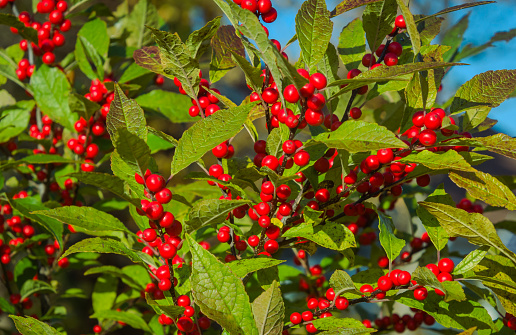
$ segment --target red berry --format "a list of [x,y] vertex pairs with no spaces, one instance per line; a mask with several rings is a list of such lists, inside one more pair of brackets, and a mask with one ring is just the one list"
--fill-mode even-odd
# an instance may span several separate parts
[[340,297],[336,299],[335,303],[335,307],[340,310],[344,310],[349,306],[349,302],[347,298],[343,297]]
[[384,61],[385,65],[390,66],[392,66],[397,65],[398,61],[398,57],[396,54],[392,53],[387,53],[384,58]]
[[273,254],[277,252],[279,248],[278,242],[274,240],[270,240],[265,243],[264,248],[265,251],[271,254]]
[[301,150],[294,155],[294,160],[295,164],[302,167],[308,164],[310,160],[310,156],[307,151]]
[[300,324],[302,321],[302,317],[300,313],[296,312],[295,312],[290,315],[290,321],[295,325]]
[[428,113],[425,117],[425,126],[427,129],[436,130],[440,128],[442,124],[442,120],[440,116],[436,113]]
[[425,146],[431,146],[435,144],[437,139],[436,135],[434,131],[429,129],[426,129],[421,132],[419,136],[419,141]]
[[70,30],[71,26],[71,21],[69,19],[65,19],[61,24],[60,29],[63,32],[68,32],[66,31]]
[[99,325],[95,325],[93,328],[93,332],[96,333],[101,333],[102,331],[102,327]]
[[349,116],[353,119],[358,119],[360,118],[362,114],[361,109],[357,107],[352,107],[349,112]]
[[313,313],[310,311],[304,311],[301,315],[303,321],[309,321],[313,320]]
[[265,89],[262,94],[262,97],[265,102],[269,104],[273,104],[278,101],[279,95],[279,94],[277,90],[273,88],[269,87]]
[[368,53],[363,56],[362,61],[363,66],[368,67],[368,68],[372,66],[376,63],[376,59],[372,53]]
[[152,193],[158,192],[164,188],[166,183],[166,182],[162,175],[152,174],[146,178],[146,185],[149,190],[149,191],[154,192]]
[[272,5],[271,0],[258,0],[257,4],[258,10],[260,14],[265,14],[269,12],[272,8]]
[[362,73],[361,72],[359,69],[353,69],[351,70],[347,73],[347,79],[352,79]]
[[299,100],[300,96],[299,92],[293,84],[286,86],[284,90],[284,97],[287,102],[293,103],[297,103]]
[[415,113],[414,114],[412,117],[412,121],[414,125],[415,126],[420,128],[424,126],[425,122],[425,112],[423,111],[419,111]]
[[172,193],[169,188],[164,188],[157,192],[156,192],[155,196],[156,200],[162,204],[166,204],[170,202],[172,198]]
[[402,46],[400,43],[396,42],[392,42],[388,47],[388,51],[389,53],[393,53],[397,55],[398,57],[402,54],[403,50]]
[[257,0],[243,0],[241,4],[241,7],[245,9],[249,10],[252,12],[256,12],[258,9],[258,5],[256,1]]
[[400,15],[396,17],[395,21],[395,25],[397,28],[404,29],[406,28],[406,24],[403,15]]
[[62,12],[58,10],[55,10],[51,12],[49,16],[49,21],[54,24],[60,24],[63,20],[63,14]]
[[44,63],[48,65],[53,64],[55,60],[55,55],[51,52],[46,52],[42,57],[43,64]]
[[267,13],[262,13],[261,18],[262,16],[262,20],[266,23],[270,23],[274,22],[277,18],[277,12],[275,8],[271,8]]
[[67,10],[68,6],[67,2],[65,1],[59,1],[56,6],[57,10],[59,10],[61,12],[65,12]]
[[167,242],[168,243],[164,243],[160,246],[159,247],[159,252],[162,257],[166,259],[170,259],[174,257],[177,253],[177,249],[176,246],[173,245]]
[[409,272],[405,271],[401,271],[398,275],[397,278],[397,282],[398,280],[399,285],[405,285],[409,284],[411,279],[411,275]]
[[177,320],[176,325],[178,329],[179,330],[183,332],[189,332],[193,330],[194,326],[192,319],[188,317],[182,317]]
[[220,144],[213,149],[212,148],[212,152],[215,156],[216,157],[220,159],[225,157],[228,153],[228,146],[226,142],[224,142]]
[[305,113],[305,120],[309,125],[314,126],[318,126],[324,123],[324,114],[320,111],[319,110],[307,109]]
[[428,295],[428,291],[427,290],[425,287],[420,287],[416,289],[415,288],[413,295],[414,293],[414,298],[421,301],[426,299]]
[[451,259],[447,258],[443,258],[439,261],[438,266],[438,267],[441,272],[445,272],[450,273],[453,271],[455,265],[453,261]]
[[311,76],[310,77],[309,81],[316,89],[320,90],[325,88],[327,84],[327,77],[320,73],[315,73]]

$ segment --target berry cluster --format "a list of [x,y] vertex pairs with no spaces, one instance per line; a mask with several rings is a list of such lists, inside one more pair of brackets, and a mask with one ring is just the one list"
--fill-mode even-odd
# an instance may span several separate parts
[[[210,84],[207,79],[202,78],[202,71],[199,71],[199,77],[201,78],[199,86],[199,90],[196,99],[192,99],[192,105],[189,109],[189,116],[194,117],[201,115],[202,117],[211,115],[220,110],[220,107],[216,104],[218,104],[219,100],[212,92],[220,95],[220,91],[214,88],[210,88]],[[185,95],[187,94],[183,88],[181,83],[178,78],[174,78],[174,83],[179,90],[181,94]]]
[[114,98],[114,93],[107,90],[104,83],[112,80],[106,79],[103,84],[100,80],[96,79],[91,82],[89,93],[85,93],[85,98],[94,102],[102,105],[100,112],[96,112],[87,122],[82,116],[75,124],[74,127],[78,134],[76,138],[69,139],[67,143],[68,148],[77,155],[85,157],[85,163],[81,164],[81,170],[85,172],[93,172],[95,168],[94,158],[99,154],[99,148],[97,144],[92,143],[93,139],[92,134],[98,137],[105,136],[109,136],[106,132],[106,127],[105,122],[110,109],[110,105]]
[[386,316],[382,318],[379,318],[374,321],[375,326],[380,330],[393,330],[399,333],[403,333],[407,329],[411,331],[415,331],[419,327],[424,324],[430,326],[435,323],[435,319],[430,315],[423,311],[415,309],[410,309],[415,312],[413,316],[406,314],[400,317],[399,315],[395,313],[390,316]]
[[[257,17],[261,17],[262,20],[266,23],[270,23],[274,22],[277,18],[277,13],[276,9],[272,5],[271,0],[233,0],[233,2],[239,5],[244,9],[246,9],[257,15]],[[268,30],[264,26],[264,30],[268,33]]]
[[[21,12],[18,16],[19,20],[24,23],[26,27],[31,27],[37,31],[38,37],[38,44],[31,42],[29,47],[28,40],[22,40],[19,45],[23,51],[27,51],[31,47],[35,56],[41,56],[42,62],[48,65],[54,64],[56,59],[54,52],[54,48],[63,46],[65,43],[65,37],[61,32],[67,32],[71,27],[71,20],[65,19],[64,15],[68,8],[68,2],[61,0],[56,3],[54,0],[43,0],[38,3],[36,8],[38,13],[43,14],[48,14],[48,20],[43,23],[34,20],[30,13],[25,11]],[[34,71],[34,64],[30,64],[29,60],[25,58],[19,62],[16,72],[18,79],[23,80],[31,77]],[[7,5],[7,1],[0,2],[0,7]],[[10,28],[13,33],[18,33],[16,28]]]

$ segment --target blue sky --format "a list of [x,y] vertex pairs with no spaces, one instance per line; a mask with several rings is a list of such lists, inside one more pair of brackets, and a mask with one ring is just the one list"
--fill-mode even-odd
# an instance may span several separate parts
[[[471,10],[470,25],[465,35],[464,44],[472,43],[477,46],[486,42],[497,32],[509,30],[516,27],[516,7],[513,0],[502,0],[495,4],[480,6],[444,15],[452,24],[456,22],[467,12]],[[487,49],[479,55],[462,60],[470,66],[456,67],[447,75],[443,82],[444,89],[439,98],[444,100],[448,99],[460,85],[470,79],[477,74],[491,70],[508,69],[516,69],[514,58],[516,54],[516,38],[508,43],[499,41],[494,48]],[[273,4],[278,10],[278,21],[267,25],[271,33],[270,37],[279,40],[283,46],[295,33],[294,19],[298,9],[303,1],[299,0],[284,1],[273,0]],[[510,99],[491,111],[488,117],[499,120],[494,130],[516,137],[516,99]],[[335,42],[341,29],[352,19],[361,14],[362,9],[356,9],[334,19],[334,31],[333,42]],[[419,0],[414,2],[415,7],[419,3],[425,5],[425,11],[420,14],[429,14],[440,11],[444,5],[445,1]],[[299,49],[297,44],[288,49],[289,56],[299,55]],[[327,0],[328,9],[332,9],[342,0]],[[448,1],[451,7],[464,2],[454,0]],[[432,43],[437,44],[438,38]],[[447,88],[451,94],[446,94]],[[426,7],[430,7],[427,12]]]

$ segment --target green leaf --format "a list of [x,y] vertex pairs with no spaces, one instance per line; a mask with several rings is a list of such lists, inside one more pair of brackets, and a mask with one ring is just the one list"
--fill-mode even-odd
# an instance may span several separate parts
[[194,59],[199,60],[203,53],[205,52],[209,45],[209,43],[205,43],[203,42],[211,40],[216,33],[220,25],[221,17],[217,16],[212,20],[207,23],[204,27],[191,33],[185,43],[191,55]]
[[516,88],[516,70],[500,70],[496,71],[489,71],[477,75],[460,87],[453,100],[450,110],[453,115],[460,112],[465,112],[463,120],[463,130],[467,131],[476,127],[485,120],[491,108],[499,106]]
[[57,330],[45,323],[29,316],[25,317],[21,316],[9,315],[9,317],[13,320],[18,331],[23,335],[62,335]]
[[102,310],[104,311],[94,313],[90,318],[96,318],[100,320],[108,319],[111,320],[120,321],[125,323],[133,328],[151,332],[151,330],[147,324],[142,318],[142,317],[134,313],[121,311],[109,310]]
[[15,314],[16,312],[16,311],[13,305],[5,299],[0,297],[0,308],[3,309],[1,310],[10,314]]
[[153,307],[153,309],[159,309],[159,310],[167,315],[172,318],[176,318],[178,316],[182,315],[184,312],[185,308],[180,306],[175,305],[165,299],[161,300],[155,300],[151,299],[148,293],[146,295],[146,299],[147,303]]
[[330,19],[325,0],[306,0],[302,5],[295,18],[296,26],[296,32],[301,50],[301,56],[305,64],[308,68],[309,72],[313,72],[313,70],[322,59],[329,43],[333,29],[333,23]]
[[15,67],[5,64],[1,64],[0,62],[0,84],[3,85],[7,80],[8,79],[12,81],[22,88],[26,90],[29,94],[33,93],[29,86],[19,80],[15,72]]
[[444,9],[434,14],[427,16],[425,16],[417,20],[416,23],[420,22],[421,21],[429,19],[429,18],[441,15],[460,10],[477,6],[482,5],[494,3],[497,1],[479,1],[477,2],[466,3],[459,5],[455,6]]
[[516,197],[510,189],[499,180],[489,174],[479,171],[473,172],[451,172],[449,175],[451,180],[458,186],[467,190],[470,195],[485,202],[490,205],[500,207],[504,207],[510,210],[516,210]]
[[[108,50],[110,41],[107,30],[107,24],[99,18],[88,22],[78,31],[75,49],[75,58],[82,72],[92,80],[97,78],[103,81],[104,75],[104,71],[103,67]],[[93,64],[95,68],[92,67],[91,63]]]
[[0,110],[0,141],[1,143],[9,141],[12,138],[22,133],[28,126],[31,114],[30,113],[34,106],[35,102],[31,100],[29,101],[20,101],[15,104],[6,106]]
[[436,153],[426,150],[424,150],[416,154],[412,154],[399,160],[402,163],[414,163],[421,164],[433,170],[449,169],[451,170],[472,172],[476,171],[460,154],[455,151],[451,150],[444,152],[440,152]]
[[483,246],[479,248],[470,252],[467,256],[462,259],[460,263],[456,265],[453,271],[453,275],[464,274],[472,269],[482,261],[490,248],[489,246]]
[[320,334],[330,335],[345,334],[345,335],[360,334],[375,332],[377,331],[373,328],[366,328],[359,320],[352,318],[346,318],[328,317],[326,318],[322,318],[315,320],[312,322],[316,329],[324,332],[318,333]]
[[215,35],[211,40],[212,53],[210,65],[210,80],[212,83],[217,81],[221,78],[231,69],[235,67],[235,62],[232,58],[232,53],[236,53],[241,57],[245,59],[245,49],[241,39],[237,37],[236,32],[234,27],[228,25],[219,27]]
[[460,145],[473,146],[477,147],[476,151],[488,150],[505,156],[511,158],[516,159],[516,139],[513,138],[505,134],[499,134],[483,137],[463,138],[456,140],[451,140],[450,143],[454,145]]
[[135,173],[141,174],[140,172],[135,170],[122,159],[116,150],[111,153],[111,168],[114,175],[118,177],[125,182],[125,184],[120,185],[124,187],[124,191],[132,198],[141,199],[144,197],[144,188],[139,184],[135,180]]
[[190,209],[188,219],[184,224],[185,229],[188,234],[206,225],[213,225],[221,223],[225,221],[229,212],[239,207],[250,203],[250,201],[244,200],[222,200],[206,199],[198,202]]
[[314,242],[320,246],[334,250],[341,251],[351,247],[356,247],[356,242],[354,236],[348,228],[339,223],[327,222],[323,225],[313,226],[310,223],[304,222],[294,227],[283,233],[283,237],[302,237]]
[[18,34],[24,39],[26,39],[35,43],[38,43],[38,36],[37,31],[30,26],[26,27],[24,23],[23,23],[15,16],[11,14],[5,13],[0,13],[0,24],[15,28],[18,30]]
[[137,173],[143,176],[151,160],[150,149],[144,140],[132,133],[126,128],[120,128],[118,131],[118,136],[115,143],[116,150],[120,156],[120,157],[131,169],[135,173]]
[[450,50],[445,54],[444,58],[448,61],[455,59],[455,56],[459,48],[463,41],[465,31],[467,30],[469,23],[469,17],[471,13],[468,13],[462,17],[457,23],[447,30],[442,39],[442,45],[450,46]]
[[126,83],[142,77],[151,73],[145,68],[140,66],[136,63],[131,63],[124,71],[122,75],[119,80],[119,83]]
[[246,259],[242,259],[233,261],[226,264],[237,277],[241,278],[245,277],[248,273],[252,273],[262,269],[265,269],[273,267],[285,262],[284,260],[279,260],[271,258],[250,258]]
[[107,275],[100,276],[95,283],[92,294],[92,303],[93,311],[96,313],[102,312],[110,310],[113,306],[115,302],[117,294],[117,288],[119,281],[115,276]]
[[139,289],[144,289],[146,284],[143,285],[137,282],[134,278],[127,274],[121,269],[114,266],[109,265],[105,266],[100,266],[91,268],[84,272],[84,276],[96,274],[111,275],[119,278],[124,280],[124,282],[129,283],[133,287]]
[[171,170],[172,175],[174,175],[202,157],[207,152],[211,150],[216,146],[237,134],[242,128],[250,111],[255,106],[255,102],[242,106],[224,110],[220,110],[216,113],[197,122],[190,128],[184,132],[182,138],[180,139],[173,158]]
[[199,64],[197,60],[192,57],[186,45],[182,43],[181,39],[177,33],[173,34],[168,32],[161,31],[152,27],[148,27],[152,32],[153,37],[159,48],[163,74],[170,78],[176,77],[182,84],[182,86],[186,93],[192,98],[197,98],[200,80],[199,75]]
[[38,293],[47,293],[51,292],[53,293],[57,293],[55,289],[47,283],[39,280],[28,280],[23,283],[23,284],[20,290],[21,299],[24,300],[24,299],[29,297],[33,294]]
[[113,216],[109,214],[90,207],[67,206],[48,210],[31,212],[32,214],[41,215],[56,219],[66,224],[68,224],[81,227],[90,231],[111,231],[113,230],[118,231],[131,232],[123,223]]
[[[416,24],[418,29],[423,46],[428,45],[432,42],[439,33],[441,28],[442,23],[444,20],[444,18],[438,17],[434,17],[427,20],[422,21]],[[439,47],[445,47],[444,45]],[[456,58],[459,60],[462,58]]]
[[358,68],[365,52],[365,33],[362,22],[360,18],[356,18],[343,28],[339,37],[338,52],[341,59],[348,71],[354,69]]
[[59,241],[59,245],[63,246],[63,241],[62,237],[63,233],[63,225],[57,220],[40,215],[35,214],[31,214],[31,212],[39,210],[47,210],[48,208],[41,204],[41,203],[38,199],[30,197],[26,197],[28,198],[9,199],[11,206],[18,211],[24,216],[28,219],[38,222],[41,226],[53,235],[55,239]]
[[115,98],[112,102],[110,108],[106,121],[107,129],[110,135],[112,142],[115,143],[118,137],[118,130],[121,128],[125,128],[131,133],[136,135],[144,141],[147,139],[147,133],[146,122],[143,110],[141,108],[134,100],[128,98],[124,93],[118,84],[115,84]]
[[459,282],[455,281],[444,281],[446,282],[442,282],[442,284],[446,292],[446,295],[444,301],[447,302],[454,301],[452,300],[459,301],[463,301],[467,300],[464,290]]
[[386,128],[377,124],[361,121],[347,120],[336,131],[329,133],[323,133],[318,135],[313,138],[314,141],[324,143],[330,148],[343,149],[351,153],[358,152],[364,152],[376,150],[384,148],[405,148],[408,146],[396,137],[393,133]]
[[424,301],[419,301],[413,298],[413,292],[407,292],[397,297],[396,301],[410,307],[419,309],[426,312],[435,318],[436,322],[447,328],[466,329],[476,326],[480,335],[484,335],[491,334],[497,330],[491,319],[491,317],[485,308],[480,304],[474,301],[469,300],[461,302],[455,301],[445,302],[442,297],[431,292]]
[[516,312],[516,279],[516,269],[512,263],[506,258],[500,255],[487,255],[473,270],[475,277],[481,279],[483,284],[494,292],[507,312],[512,314],[512,313]]
[[335,17],[355,8],[357,8],[368,4],[371,3],[382,1],[383,0],[344,0],[336,6],[334,10],[331,11],[331,17]]
[[509,258],[516,264],[516,255],[505,246],[498,236],[494,227],[490,220],[483,215],[478,213],[470,213],[458,208],[443,204],[428,202],[419,202],[420,205],[429,211],[429,213],[436,217],[439,222],[445,229],[450,237],[454,237],[458,236],[466,238],[472,244],[483,246],[491,246]]
[[130,249],[123,244],[123,243],[113,239],[97,237],[82,240],[68,248],[60,258],[61,259],[75,253],[111,253],[125,256],[135,263],[142,264],[151,258],[147,255]]
[[188,235],[186,235],[192,256],[192,273],[190,280],[192,287],[192,294],[202,313],[208,317],[217,321],[220,325],[231,333],[238,334],[255,335],[259,334],[252,312],[248,296],[240,279],[233,274],[230,269],[223,264],[213,255],[203,248]]
[[245,75],[246,81],[253,90],[260,93],[263,83],[263,77],[261,77],[262,73],[261,69],[258,67],[254,67],[242,56],[236,53],[231,52],[231,56],[234,63],[239,65],[239,68],[243,71]]
[[336,295],[339,295],[349,291],[352,293],[359,293],[354,284],[351,278],[348,273],[342,270],[336,270],[332,275],[329,282],[331,287],[334,289]]
[[[406,24],[406,28],[410,38],[413,48],[414,55],[418,54],[421,47],[421,41],[419,33],[412,14],[407,6],[404,2],[404,0],[396,0],[398,5],[400,9]],[[390,28],[392,25],[387,27]],[[376,50],[375,48],[371,50]]]
[[140,49],[134,51],[133,56],[134,61],[135,59],[135,64],[149,71],[159,74],[165,75],[165,69],[162,63],[159,48],[156,46],[150,46],[148,47],[144,47]]
[[132,11],[127,17],[127,27],[130,33],[128,37],[128,45],[138,48],[152,44],[153,40],[150,31],[146,29],[146,26],[157,28],[159,25],[159,19],[160,19],[155,6],[150,0],[141,0],[136,3]]
[[252,304],[252,308],[259,334],[263,335],[270,334],[281,334],[283,327],[283,321],[285,312],[285,308],[280,289],[279,283],[275,281],[268,289],[255,299]]
[[378,67],[374,69],[363,72],[353,79],[343,79],[332,82],[328,84],[329,87],[336,86],[347,85],[330,98],[333,99],[340,95],[371,83],[395,80],[402,81],[408,81],[406,75],[417,72],[440,68],[444,68],[452,66],[465,65],[461,63],[428,62],[419,62],[417,63],[411,63],[402,65],[398,65],[389,67],[385,66]]
[[94,114],[96,111],[100,110],[101,106],[79,94],[75,93],[69,96],[69,101],[68,101],[71,111],[78,114],[78,115],[88,121]]
[[471,57],[480,53],[486,49],[491,47],[495,47],[493,43],[501,41],[509,42],[511,40],[516,36],[516,29],[511,29],[510,31],[498,32],[486,43],[482,45],[478,46],[473,46],[472,44],[468,44],[461,49],[461,50],[455,57],[456,60],[460,60],[466,58]]
[[31,78],[30,85],[33,92],[34,98],[44,114],[48,115],[53,120],[75,133],[74,124],[77,119],[77,115],[71,112],[68,102],[68,98],[71,91],[70,85],[64,73],[56,67],[49,67],[45,65],[41,65],[34,73]]
[[270,70],[273,77],[276,81],[281,96],[282,98],[283,87],[282,78],[287,79],[299,89],[307,83],[307,80],[300,75],[297,71],[280,53],[269,39],[263,29],[262,25],[256,16],[248,10],[243,9],[232,1],[224,0],[214,0],[217,5],[221,8],[231,22],[233,26],[241,32],[245,36],[255,41],[260,53],[261,57]]
[[441,290],[441,291],[446,292],[441,282],[440,283],[436,276],[431,270],[426,267],[418,267],[413,271],[412,275],[412,279],[416,280],[418,285],[426,286]]
[[83,183],[107,190],[111,192],[121,198],[131,203],[136,206],[141,205],[139,200],[131,197],[130,195],[126,193],[123,180],[116,176],[102,173],[94,172],[85,173],[83,172],[79,172],[67,175],[73,178],[76,178]]
[[397,237],[394,232],[395,228],[392,218],[386,215],[382,211],[377,211],[379,218],[379,228],[380,232],[379,239],[382,246],[385,250],[386,254],[390,261],[393,261],[400,254],[401,250],[405,247],[406,243],[404,240]]
[[188,110],[192,103],[190,98],[178,93],[160,90],[154,90],[148,93],[140,95],[134,100],[139,104],[139,106],[145,110],[151,110],[161,114],[174,123],[192,122],[196,120],[188,114]]
[[[432,242],[437,250],[441,250],[448,244],[449,237],[444,228],[439,224],[438,220],[423,207],[418,205],[416,212],[427,232]],[[449,205],[454,205],[453,199],[445,192],[443,184],[440,184],[431,195],[427,197],[426,202],[432,202],[441,203]]]
[[371,3],[367,5],[362,15],[364,29],[370,50],[373,52],[377,50],[384,38],[392,31],[397,12],[397,7],[396,0],[385,0],[380,2]]

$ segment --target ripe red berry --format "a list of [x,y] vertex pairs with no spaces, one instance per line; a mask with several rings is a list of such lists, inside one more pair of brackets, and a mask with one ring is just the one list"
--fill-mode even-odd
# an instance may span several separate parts
[[389,277],[385,276],[381,276],[378,280],[378,288],[383,291],[388,291],[393,287],[393,283],[391,279]]
[[372,66],[376,63],[376,59],[372,53],[368,53],[363,56],[362,61],[363,66],[368,67],[368,68]]
[[414,125],[415,126],[420,128],[424,126],[425,122],[425,112],[423,111],[419,111],[415,113],[414,114],[412,117],[412,121]]
[[318,126],[324,123],[324,114],[320,111],[319,110],[307,109],[305,113],[305,120],[309,125],[314,126]]
[[245,9],[249,10],[252,12],[256,12],[258,9],[258,5],[256,1],[257,0],[243,0],[241,4],[241,7]]
[[395,25],[397,28],[404,29],[406,28],[406,23],[404,19],[403,15],[398,15],[395,20]]
[[99,333],[103,332],[102,331],[102,327],[99,325],[95,325],[93,328],[93,332],[98,334]]
[[274,240],[270,240],[266,242],[264,246],[264,250],[270,254],[273,254],[277,252],[279,248],[278,242]]
[[263,13],[261,16],[263,21],[266,23],[270,23],[274,22],[277,18],[277,12],[275,8],[271,8],[267,13]]
[[317,89],[320,90],[325,88],[327,84],[327,77],[320,73],[314,73],[314,74],[310,76],[309,82]]
[[358,119],[360,118],[362,114],[361,109],[357,107],[352,107],[349,112],[349,116],[353,119]]
[[49,16],[49,21],[54,24],[59,24],[62,22],[64,17],[62,12],[58,10],[55,10],[51,12]]
[[336,299],[335,303],[335,307],[340,310],[344,310],[349,307],[349,302],[347,298],[343,297],[340,297]]
[[385,65],[390,66],[392,66],[397,65],[398,61],[398,57],[396,54],[392,53],[387,53],[384,58],[384,61]]
[[181,317],[177,320],[176,325],[178,329],[179,330],[183,332],[189,332],[193,330],[194,326],[192,319],[188,317]]
[[445,272],[450,273],[453,271],[455,265],[453,261],[451,259],[447,258],[443,258],[439,261],[438,266],[438,267],[441,272]]
[[397,282],[398,280],[399,285],[405,285],[409,284],[411,279],[411,275],[409,272],[405,271],[401,271],[398,275],[397,278]]
[[287,102],[293,103],[297,103],[299,100],[300,96],[299,92],[293,84],[286,86],[284,90],[284,97]]
[[347,79],[352,79],[362,73],[361,72],[359,69],[353,69],[351,70],[347,73]]
[[303,150],[301,150],[294,155],[294,163],[299,166],[304,166],[308,164],[310,160],[310,156],[309,153]]
[[262,166],[266,166],[270,168],[270,169],[274,171],[275,170],[279,167],[279,161],[276,157],[272,155],[267,155],[269,156],[265,156],[262,161]]
[[300,313],[296,312],[295,312],[290,315],[290,321],[295,325],[300,324],[302,321],[302,317]]
[[389,53],[393,53],[397,55],[398,57],[402,54],[403,50],[402,46],[400,43],[396,42],[392,42],[388,47],[388,51]]
[[48,65],[53,64],[55,60],[55,56],[54,53],[50,52],[46,52],[42,57],[43,64],[44,63]]
[[228,153],[228,146],[226,142],[224,142],[220,144],[213,149],[212,150],[212,154],[213,152],[214,156],[220,159],[224,158]]
[[159,252],[162,257],[166,259],[170,259],[174,257],[177,253],[177,249],[176,246],[173,245],[167,242],[168,243],[164,243],[160,246],[159,247]]
[[265,102],[269,104],[273,104],[277,102],[279,97],[279,94],[277,90],[273,88],[269,87],[265,89],[262,94],[262,97]]
[[415,288],[413,295],[414,293],[414,298],[421,301],[426,299],[428,295],[428,291],[427,290],[425,287],[420,287],[416,289]]
[[434,131],[429,129],[426,129],[422,131],[419,136],[419,141],[425,146],[431,146],[435,144],[437,139],[436,135]]
[[257,4],[258,10],[260,14],[265,14],[269,12],[272,8],[272,5],[271,0],[258,0]]
[[165,186],[166,182],[162,175],[152,174],[146,178],[146,185],[149,190],[150,191],[155,193],[161,191]]
[[166,204],[170,202],[172,198],[172,193],[169,188],[164,188],[157,192],[156,192],[155,196],[156,200],[162,204]]
[[65,12],[67,10],[68,6],[67,2],[65,1],[59,1],[56,6],[56,9],[60,11],[61,12]]
[[425,117],[425,119],[424,124],[427,129],[436,130],[440,128],[442,124],[442,120],[440,116],[436,113],[428,113]]

